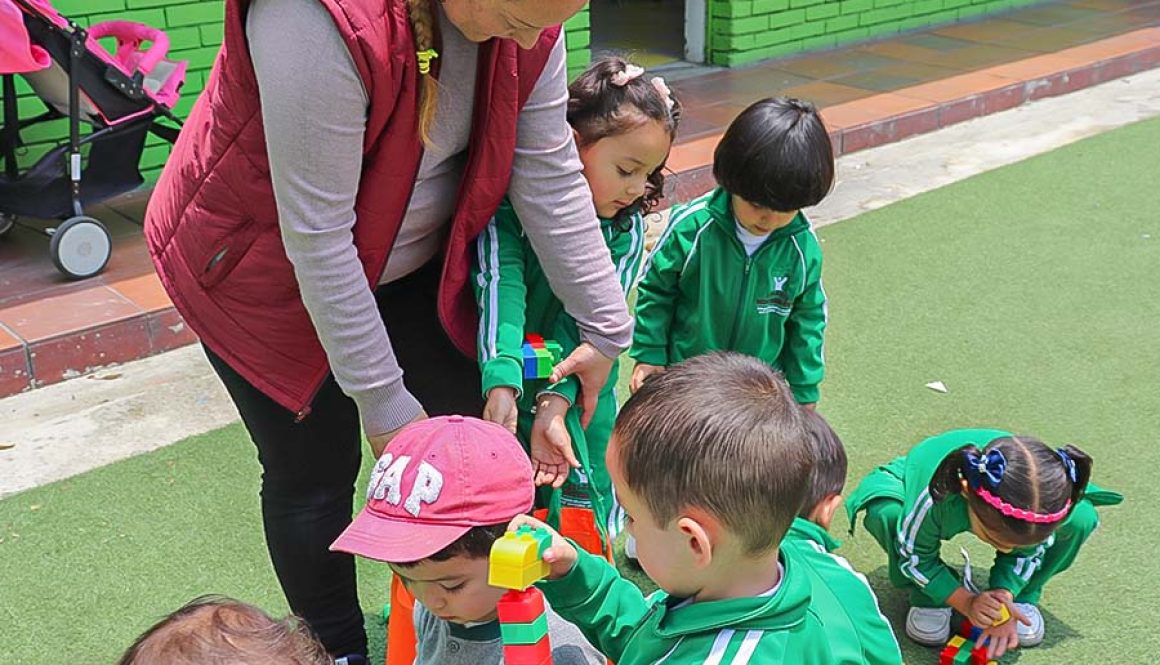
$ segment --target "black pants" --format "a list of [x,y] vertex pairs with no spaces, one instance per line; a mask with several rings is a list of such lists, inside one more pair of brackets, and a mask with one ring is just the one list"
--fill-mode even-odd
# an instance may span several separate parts
[[[366,654],[367,644],[362,614],[357,595],[353,556],[327,551],[330,544],[351,521],[356,480],[363,446],[357,408],[330,376],[313,401],[311,414],[300,423],[294,423],[295,415],[260,392],[206,348],[208,358],[227,389],[255,443],[262,468],[261,503],[267,548],[290,609],[305,619],[333,655]],[[478,366],[455,349],[438,322],[435,303],[441,265],[435,260],[414,274],[379,288],[375,295],[408,388],[431,415],[459,413],[479,415],[483,407]]]

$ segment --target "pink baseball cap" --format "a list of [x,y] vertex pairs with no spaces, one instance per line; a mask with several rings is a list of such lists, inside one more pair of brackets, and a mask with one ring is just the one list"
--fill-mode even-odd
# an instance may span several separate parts
[[374,467],[368,487],[366,506],[329,548],[387,562],[416,562],[439,552],[474,527],[504,523],[532,508],[534,496],[533,470],[527,454],[513,434],[498,424],[463,416],[445,416],[424,420],[405,427],[390,443]]

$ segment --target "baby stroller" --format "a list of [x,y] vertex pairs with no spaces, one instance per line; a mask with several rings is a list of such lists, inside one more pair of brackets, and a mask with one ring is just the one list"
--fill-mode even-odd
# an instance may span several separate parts
[[[0,175],[0,236],[12,228],[20,216],[64,220],[58,225],[43,232],[50,237],[50,254],[58,270],[74,280],[101,273],[111,255],[111,239],[103,223],[85,214],[85,207],[131,190],[144,183],[138,165],[149,131],[173,143],[179,130],[156,122],[163,117],[181,125],[170,109],[177,103],[188,63],[167,60],[168,39],[163,31],[142,24],[111,20],[86,29],[62,17],[46,0],[0,0],[0,73],[3,77],[4,122],[0,130],[0,158],[5,163]],[[67,117],[68,138],[22,172],[16,157],[23,145],[20,132],[32,125]],[[15,74],[21,74],[48,110],[27,120],[19,118]],[[109,53],[97,40],[108,37],[116,40],[115,52]],[[82,122],[93,127],[87,135],[80,135]]]

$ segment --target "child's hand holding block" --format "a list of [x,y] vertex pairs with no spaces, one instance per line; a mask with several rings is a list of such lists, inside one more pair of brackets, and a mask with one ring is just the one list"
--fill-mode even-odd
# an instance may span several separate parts
[[504,653],[504,662],[508,665],[551,665],[551,651],[543,594],[537,589],[528,587],[549,574],[549,567],[542,557],[552,542],[551,534],[545,529],[522,525],[515,530],[507,533],[493,544],[490,556],[489,585],[511,589],[500,600],[497,607]]

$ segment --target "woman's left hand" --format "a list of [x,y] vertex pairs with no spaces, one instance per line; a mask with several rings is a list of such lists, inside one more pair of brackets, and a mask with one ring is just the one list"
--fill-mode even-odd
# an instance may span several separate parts
[[581,426],[586,428],[594,415],[600,393],[609,377],[614,359],[603,355],[591,343],[583,342],[570,354],[554,367],[548,382],[555,383],[570,375],[575,375],[581,383],[580,401],[582,410]]

